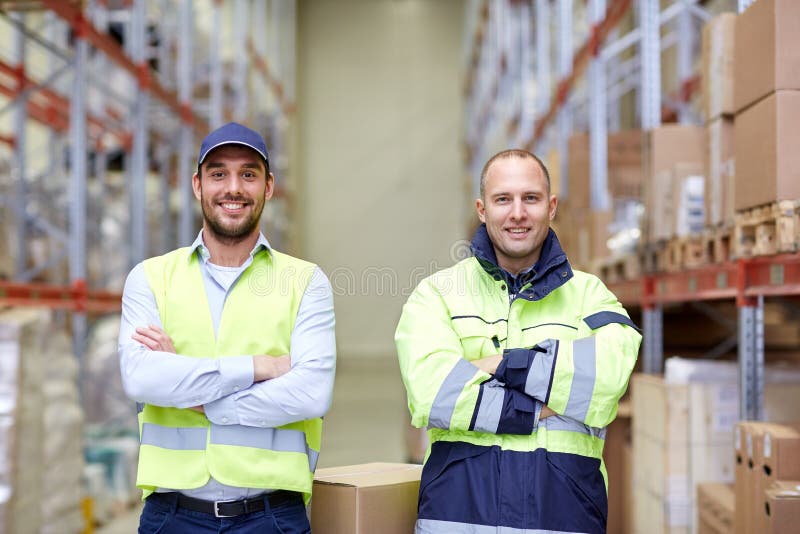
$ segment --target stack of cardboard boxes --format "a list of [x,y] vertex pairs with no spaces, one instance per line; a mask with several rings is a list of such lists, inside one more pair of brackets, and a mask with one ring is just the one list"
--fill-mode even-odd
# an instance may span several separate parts
[[797,148],[796,128],[800,121],[800,47],[796,45],[800,32],[800,3],[794,0],[758,0],[735,19],[735,64],[734,77],[736,182],[735,189],[735,210],[742,210],[777,201],[800,198],[800,152]]
[[712,19],[704,28],[702,35],[702,97],[707,148],[704,160],[704,170],[706,178],[706,189],[705,202],[707,223],[714,227],[729,227],[733,224],[734,208],[734,178],[735,174],[734,151],[734,35],[736,15],[732,13],[724,13]]
[[[628,130],[609,135],[607,140],[608,190],[611,200],[611,207],[607,210],[591,209],[591,170],[589,134],[584,132],[575,134],[568,141],[567,173],[569,181],[567,199],[560,201],[555,227],[560,239],[572,262],[578,268],[592,270],[596,260],[633,251],[640,233],[639,209],[641,202],[642,174],[642,134],[640,130]],[[557,161],[558,155],[553,155],[548,160]]]
[[[782,533],[796,530],[800,516],[800,492],[797,487],[800,479],[800,423],[779,424],[745,421],[737,424],[735,432],[735,517],[734,524],[736,534],[753,533]],[[789,518],[794,518],[793,524]]]
[[[778,479],[800,479],[800,432],[789,422],[797,418],[796,406],[800,405],[800,377],[797,370],[768,370],[765,377],[765,418],[773,423],[738,423],[739,403],[737,364],[732,362],[668,359],[665,376],[634,375],[631,388],[632,415],[633,483],[634,532],[660,532],[673,534],[695,532],[705,533],[730,532],[734,523],[738,532],[766,532],[768,517],[764,512],[767,499],[765,492]],[[785,496],[780,509],[789,508]]]

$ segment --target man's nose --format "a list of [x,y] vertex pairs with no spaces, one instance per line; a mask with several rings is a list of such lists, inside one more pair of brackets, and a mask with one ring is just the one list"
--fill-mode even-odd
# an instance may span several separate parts
[[231,175],[226,182],[226,188],[228,193],[241,193],[242,189],[242,182],[241,178],[235,175]]
[[521,199],[516,199],[512,201],[511,212],[511,217],[515,220],[523,219],[526,213]]

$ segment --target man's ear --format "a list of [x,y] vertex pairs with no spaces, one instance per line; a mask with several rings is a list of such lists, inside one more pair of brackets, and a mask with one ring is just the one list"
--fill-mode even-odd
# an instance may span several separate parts
[[477,198],[475,202],[477,214],[481,223],[485,223],[485,206],[483,201],[481,198]]
[[201,200],[201,187],[200,178],[197,172],[192,176],[192,188],[195,196],[197,200]]
[[273,196],[274,192],[274,187],[275,181],[274,176],[270,171],[266,178],[266,183],[264,199],[269,200]]

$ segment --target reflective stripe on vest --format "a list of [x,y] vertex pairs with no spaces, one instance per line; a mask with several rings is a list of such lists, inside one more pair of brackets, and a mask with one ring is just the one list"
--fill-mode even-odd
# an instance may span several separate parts
[[[297,452],[309,455],[309,465],[310,471],[314,471],[320,453],[307,445],[305,433],[298,430],[275,428],[252,428],[239,425],[230,425],[224,426],[212,424],[209,440],[212,444],[242,446],[276,451]],[[205,450],[208,432],[206,427],[166,427],[150,423],[142,424],[141,443],[171,450]]]

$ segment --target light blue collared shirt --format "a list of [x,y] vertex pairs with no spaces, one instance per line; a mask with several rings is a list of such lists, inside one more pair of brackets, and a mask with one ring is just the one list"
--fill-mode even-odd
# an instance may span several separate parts
[[[301,300],[291,337],[291,370],[283,376],[254,384],[253,355],[234,355],[221,358],[198,358],[150,350],[131,338],[137,327],[153,325],[163,328],[153,293],[140,262],[129,274],[123,291],[121,320],[118,346],[123,385],[128,396],[138,402],[162,406],[185,408],[202,405],[209,420],[214,424],[277,427],[288,423],[322,416],[329,409],[332,398],[336,359],[332,286],[320,268],[316,268]],[[215,266],[209,262],[210,254],[203,241],[202,230],[190,248],[190,253],[199,255],[205,290],[216,336],[225,300],[241,274],[252,263],[254,255],[262,251],[270,253],[270,246],[262,233],[244,265],[234,268]],[[193,497],[208,500],[239,500],[263,493],[263,489],[241,488],[224,485],[212,478],[205,486],[180,492]],[[158,491],[171,491],[167,487]]]

